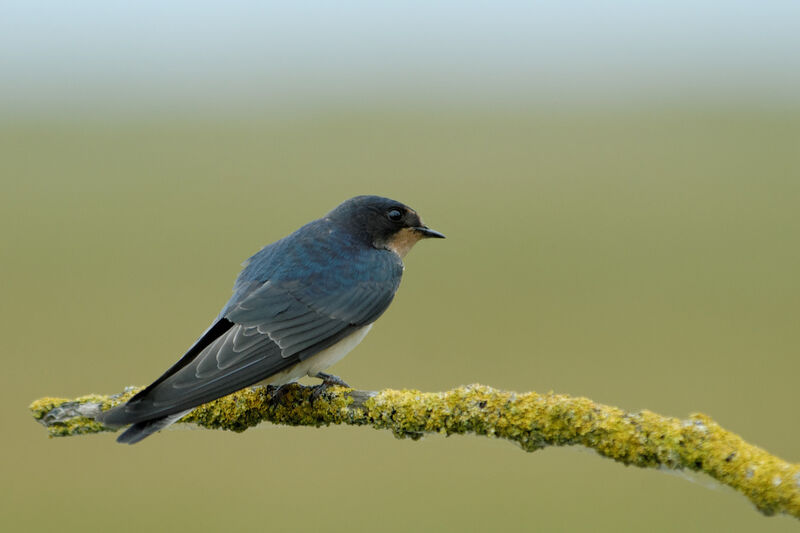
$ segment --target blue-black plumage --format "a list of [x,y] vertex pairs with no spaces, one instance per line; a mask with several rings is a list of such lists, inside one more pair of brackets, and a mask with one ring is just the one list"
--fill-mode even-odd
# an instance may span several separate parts
[[359,196],[346,201],[322,218],[309,223],[288,236],[265,247],[250,258],[235,282],[232,297],[223,308],[217,319],[184,355],[159,378],[125,404],[109,410],[100,417],[101,422],[111,427],[133,424],[118,438],[119,442],[132,444],[167,426],[195,407],[212,400],[258,383],[284,384],[308,375],[335,382],[335,378],[322,371],[340,359],[358,343],[390,304],[399,285],[403,270],[402,258],[419,239],[445,236],[424,225],[416,211],[399,202],[378,196]]

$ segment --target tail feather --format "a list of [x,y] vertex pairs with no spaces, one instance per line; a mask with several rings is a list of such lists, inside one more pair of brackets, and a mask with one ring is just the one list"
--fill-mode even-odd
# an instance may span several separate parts
[[140,441],[154,433],[159,431],[169,426],[190,412],[191,409],[179,413],[134,424],[121,434],[117,439],[117,443],[128,444],[134,444]]

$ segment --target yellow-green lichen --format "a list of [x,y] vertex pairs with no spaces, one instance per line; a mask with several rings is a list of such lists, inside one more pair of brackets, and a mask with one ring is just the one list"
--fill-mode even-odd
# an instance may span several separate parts
[[318,397],[314,397],[315,388],[296,385],[288,385],[277,389],[262,387],[242,390],[199,407],[182,419],[183,422],[195,423],[203,427],[214,429],[224,429],[239,432],[243,431],[264,421],[270,421],[277,424],[311,426],[318,427],[332,424],[350,423],[348,406],[354,402],[348,393],[351,389],[332,387],[321,393]]
[[[722,428],[707,416],[696,413],[686,420],[662,416],[649,411],[630,413],[583,398],[556,394],[514,393],[479,385],[472,385],[441,393],[425,393],[414,390],[389,390],[370,392],[334,387],[323,390],[295,385],[284,386],[278,391],[272,388],[247,389],[201,406],[181,420],[205,427],[241,432],[264,421],[287,425],[322,426],[333,424],[369,425],[377,429],[389,429],[399,438],[417,439],[427,432],[447,435],[471,433],[509,440],[529,452],[548,446],[581,445],[596,450],[599,454],[627,465],[700,471],[743,493],[765,514],[786,513],[800,518],[800,465],[785,462]],[[91,418],[91,412],[99,412],[127,399],[138,390],[130,388],[123,394],[109,397],[93,395],[75,399],[43,398],[30,405],[34,417],[55,436],[77,435],[109,430]]]
[[49,434],[53,437],[73,436],[111,431],[113,430],[92,419],[84,417],[78,417],[66,422],[54,424],[48,427]]
[[43,397],[32,402],[29,406],[29,409],[32,413],[35,420],[40,420],[55,408],[72,400],[71,399],[51,397]]
[[701,471],[745,494],[765,514],[784,512],[800,518],[800,465],[787,463],[744,441],[737,435],[723,429],[706,415],[696,414],[686,421],[658,415],[649,411],[627,413],[617,408],[594,403],[590,399],[551,394],[541,395],[535,393],[517,394],[479,386],[468,386],[444,393],[422,393],[418,391],[382,391],[366,402],[367,416],[376,428],[389,429],[399,438],[416,438],[423,433],[436,432],[447,434],[472,433],[506,439],[518,443],[525,451],[534,451],[548,445],[581,445],[594,449],[600,454],[628,465]]
[[90,415],[95,412],[108,410],[115,405],[126,401],[141,389],[129,387],[122,393],[110,396],[93,394],[82,396],[75,399],[69,399],[50,397],[41,398],[31,403],[29,407],[35,419],[47,427],[50,437],[58,437],[80,435],[110,431],[115,431],[103,425],[93,419]]

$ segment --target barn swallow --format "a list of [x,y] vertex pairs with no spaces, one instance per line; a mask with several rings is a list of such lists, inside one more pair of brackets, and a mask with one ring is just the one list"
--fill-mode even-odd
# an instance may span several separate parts
[[376,196],[359,196],[346,201],[318,220],[312,221],[286,237],[266,246],[246,261],[235,283],[232,296],[213,323],[175,364],[156,380],[125,403],[104,413],[98,420],[111,428],[132,424],[117,440],[121,443],[133,444],[173,423],[199,405],[256,384],[280,385],[295,381],[306,375],[322,379],[324,384],[345,384],[339,378],[323,372],[355,347],[389,306],[399,286],[404,268],[402,259],[419,239],[444,238],[442,234],[425,226],[416,211],[397,201]]

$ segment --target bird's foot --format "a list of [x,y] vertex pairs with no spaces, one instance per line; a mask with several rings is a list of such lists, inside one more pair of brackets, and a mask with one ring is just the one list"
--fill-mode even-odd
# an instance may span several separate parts
[[314,377],[324,380],[323,381],[322,385],[331,386],[335,385],[348,388],[352,388],[338,376],[321,372],[318,372]]
[[272,386],[274,385],[268,385],[269,403],[274,406],[278,404],[282,403],[288,394],[289,388],[282,385]]
[[315,386],[310,398],[312,406],[320,397],[320,396],[330,388],[336,386],[351,388],[346,382],[339,377],[334,375],[321,372],[312,377],[315,377],[323,380],[321,384]]

